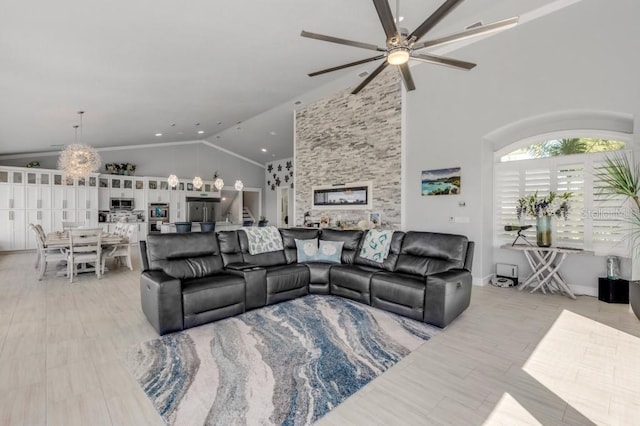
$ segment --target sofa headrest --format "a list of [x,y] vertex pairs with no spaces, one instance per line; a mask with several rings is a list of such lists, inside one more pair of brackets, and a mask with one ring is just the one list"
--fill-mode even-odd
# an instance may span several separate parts
[[172,277],[183,279],[202,277],[222,272],[223,265],[215,233],[200,233],[178,234],[172,233],[168,234],[151,234],[147,236],[147,251],[150,270],[161,270]]
[[238,231],[222,231],[217,233],[218,240],[223,260],[225,266],[231,263],[243,262],[243,258],[238,237]]
[[320,233],[319,229],[309,228],[291,228],[289,229],[279,229],[283,239],[284,250],[287,263],[289,264],[297,262],[297,249],[295,239],[304,240],[313,239],[318,238]]
[[242,256],[242,261],[245,262],[255,264],[261,266],[273,266],[286,264],[286,259],[284,254],[284,250],[272,251],[254,255],[249,254],[249,241],[246,233],[242,231],[237,231],[237,235],[240,245]]
[[354,263],[355,256],[360,247],[361,242],[364,232],[360,230],[339,230],[323,229],[320,236],[320,239],[328,241],[341,241],[344,243],[342,252],[341,263],[350,264]]
[[366,259],[360,256],[360,249],[356,254],[354,263],[364,265],[376,267],[380,267],[388,271],[394,271],[398,257],[402,247],[402,243],[405,235],[405,233],[401,231],[395,231],[392,236],[389,253],[386,259],[381,263]]
[[396,271],[406,273],[425,276],[431,274],[442,272],[452,269],[459,269],[464,267],[467,251],[468,241],[467,237],[460,235],[438,233],[409,231],[404,238],[396,267]]

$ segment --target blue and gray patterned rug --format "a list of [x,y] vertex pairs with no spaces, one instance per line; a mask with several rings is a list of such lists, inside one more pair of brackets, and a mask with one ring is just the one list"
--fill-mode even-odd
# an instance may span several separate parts
[[437,333],[438,328],[338,297],[309,295],[305,297],[254,310],[242,315],[169,335],[137,345],[124,355],[128,368],[168,425],[282,424],[289,425],[311,424]]

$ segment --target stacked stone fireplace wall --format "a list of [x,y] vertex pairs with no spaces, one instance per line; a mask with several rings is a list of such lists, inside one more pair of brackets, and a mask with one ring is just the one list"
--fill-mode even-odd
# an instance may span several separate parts
[[[296,204],[295,215],[295,225],[302,225],[305,212],[310,212],[312,220],[316,222],[323,216],[329,216],[333,225],[337,219],[353,224],[368,217],[369,213],[376,212],[382,214],[382,228],[401,229],[401,91],[398,72],[394,67],[390,67],[358,94],[350,95],[351,88],[320,100],[296,112],[295,163],[296,184],[295,193]],[[312,203],[312,186],[343,184],[362,181],[372,181],[372,208],[365,210],[346,209],[334,210],[314,209]]]

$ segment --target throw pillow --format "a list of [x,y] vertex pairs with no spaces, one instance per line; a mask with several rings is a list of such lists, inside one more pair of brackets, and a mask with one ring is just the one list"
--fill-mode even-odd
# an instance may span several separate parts
[[318,251],[318,239],[317,238],[313,239],[305,240],[295,239],[297,253],[297,262],[302,263],[315,261]]
[[318,253],[315,260],[320,262],[335,263],[341,263],[341,256],[344,243],[343,241],[337,241],[319,240],[319,246]]

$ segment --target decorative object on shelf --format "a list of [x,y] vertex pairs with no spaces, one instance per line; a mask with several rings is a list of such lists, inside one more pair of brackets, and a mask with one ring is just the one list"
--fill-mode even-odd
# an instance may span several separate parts
[[108,174],[122,175],[133,176],[136,169],[136,165],[128,163],[109,163],[104,165],[106,170]]
[[454,168],[427,170],[421,172],[421,192],[423,196],[428,195],[455,195],[460,194],[461,186],[461,167],[456,167]]
[[224,187],[224,182],[223,180],[219,175],[217,170],[214,174],[214,184],[215,188],[219,191]]
[[236,180],[234,186],[234,188],[238,191],[242,191],[244,187],[244,185],[241,180]]
[[67,177],[76,178],[87,177],[91,173],[97,172],[101,164],[101,158],[94,148],[86,144],[78,143],[78,128],[80,128],[82,142],[83,123],[82,118],[85,111],[79,111],[80,121],[80,125],[73,126],[75,130],[75,144],[67,145],[60,155],[58,162],[58,169],[64,171]]
[[373,223],[375,228],[379,228],[381,225],[381,214],[378,212],[373,212],[369,214],[369,221]]
[[604,163],[595,176],[599,181],[601,194],[610,197],[623,196],[631,211],[626,221],[629,225],[628,236],[632,248],[631,257],[631,280],[628,287],[629,293],[629,304],[636,317],[640,320],[640,248],[639,244],[640,238],[640,163],[631,164],[627,155],[621,153],[605,157]]
[[40,167],[40,163],[37,161],[31,161],[33,162],[29,162],[26,166],[28,168],[38,168]]
[[554,192],[550,192],[548,196],[540,197],[537,191],[529,197],[522,197],[518,199],[518,204],[516,211],[519,220],[523,214],[536,219],[536,229],[537,245],[541,247],[550,247],[552,243],[551,226],[551,220],[552,216],[567,219],[569,211],[569,205],[568,200],[574,195],[570,192],[566,192],[559,195]]
[[269,222],[264,215],[259,216],[258,227],[263,227],[267,226],[268,222]]
[[168,177],[167,181],[171,188],[175,188],[178,185],[179,181],[178,177],[174,174],[172,174]]

